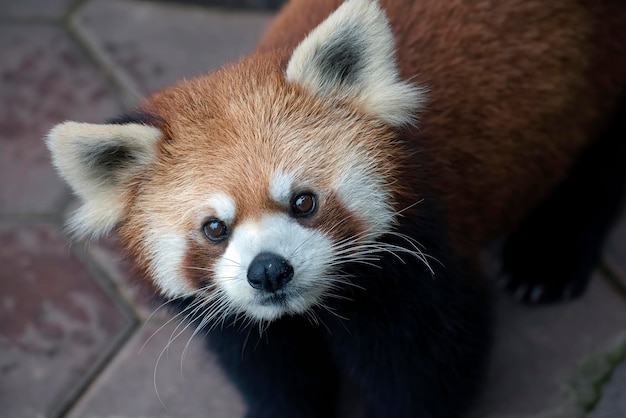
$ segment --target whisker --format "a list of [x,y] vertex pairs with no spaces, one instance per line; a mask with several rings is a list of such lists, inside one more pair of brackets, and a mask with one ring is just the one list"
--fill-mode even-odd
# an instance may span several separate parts
[[183,350],[181,357],[181,372],[182,370],[182,366],[186,355],[193,339],[197,334],[201,332],[206,325],[214,316],[219,310],[224,309],[223,297],[221,294],[211,300],[207,300],[206,302],[204,311],[197,317],[202,317],[201,321],[196,327],[192,334],[188,340]]
[[[194,309],[199,302],[198,300],[194,300],[190,305],[186,307],[175,315],[174,315],[167,321],[163,324],[155,331],[152,334],[144,343],[140,349],[139,355],[145,347],[155,335],[173,321],[177,320],[182,315],[187,315],[184,313],[191,309]],[[147,324],[147,321],[144,323]]]
[[395,212],[394,215],[398,215],[402,216],[403,213],[424,202],[424,198],[421,199],[407,206],[406,207]]

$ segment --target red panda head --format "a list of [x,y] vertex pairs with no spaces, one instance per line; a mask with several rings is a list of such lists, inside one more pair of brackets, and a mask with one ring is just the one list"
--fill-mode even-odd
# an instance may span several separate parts
[[283,315],[303,313],[323,300],[341,280],[341,266],[350,261],[368,261],[378,238],[391,230],[404,193],[399,177],[406,154],[394,137],[398,127],[410,122],[421,100],[421,91],[399,78],[394,58],[393,39],[385,16],[376,3],[368,0],[349,0],[319,26],[292,52],[285,69],[281,53],[258,54],[208,76],[185,81],[153,95],[141,105],[139,112],[112,124],[98,125],[67,122],[54,127],[47,139],[55,164],[84,203],[72,220],[72,227],[82,235],[106,233],[116,226],[122,242],[157,288],[168,298],[196,296],[206,308],[205,315],[241,314],[258,320],[272,320]]

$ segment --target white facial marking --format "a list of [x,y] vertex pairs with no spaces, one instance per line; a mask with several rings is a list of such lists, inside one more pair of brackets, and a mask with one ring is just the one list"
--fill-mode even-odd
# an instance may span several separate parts
[[332,186],[349,213],[358,214],[358,218],[366,224],[368,232],[368,239],[373,239],[390,230],[395,218],[395,213],[389,202],[391,197],[383,179],[380,175],[377,175],[371,166],[372,162],[364,156],[362,151],[354,150],[344,159],[345,163],[338,175],[334,180]]
[[273,174],[270,180],[270,195],[274,201],[281,204],[288,205],[290,202],[292,190],[292,186],[294,181],[294,176],[286,173],[280,170]]
[[[227,296],[227,301],[233,311],[246,313],[253,318],[261,320],[273,320],[285,314],[302,313],[318,302],[331,283],[326,276],[332,260],[332,242],[320,231],[303,227],[287,215],[279,214],[269,214],[263,216],[259,221],[242,223],[234,230],[225,253],[215,264],[215,281],[218,286]],[[284,288],[285,298],[283,304],[262,303],[263,292],[253,288],[248,282],[247,277],[248,266],[260,252],[270,252],[281,256],[289,262],[294,270],[294,277]]]
[[228,224],[233,222],[235,218],[236,212],[236,206],[235,202],[231,197],[224,193],[219,192],[214,194],[209,197],[208,202],[209,206],[214,210],[217,217],[221,220]]
[[152,228],[147,232],[144,240],[150,262],[150,267],[155,283],[160,289],[162,294],[169,297],[179,297],[185,295],[195,290],[182,279],[181,265],[187,249],[186,240],[184,235],[170,232],[162,231],[157,228]]

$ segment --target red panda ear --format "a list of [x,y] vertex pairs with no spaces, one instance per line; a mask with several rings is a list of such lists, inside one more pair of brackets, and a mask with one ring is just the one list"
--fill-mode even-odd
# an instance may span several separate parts
[[110,231],[120,219],[124,203],[127,193],[125,179],[145,168],[155,158],[157,141],[162,135],[161,131],[155,127],[136,123],[118,124],[93,124],[70,122],[65,122],[54,127],[47,136],[47,145],[51,152],[53,162],[59,172],[81,199],[83,204],[71,220],[70,226],[75,233],[82,236],[96,236]]
[[394,126],[401,126],[413,121],[416,111],[424,101],[424,90],[400,79],[394,53],[394,38],[384,11],[380,9],[376,1],[368,0],[348,0],[317,27],[296,47],[287,66],[286,75],[287,79],[305,86],[317,94],[326,95],[337,95],[354,100],[363,105],[368,112]]

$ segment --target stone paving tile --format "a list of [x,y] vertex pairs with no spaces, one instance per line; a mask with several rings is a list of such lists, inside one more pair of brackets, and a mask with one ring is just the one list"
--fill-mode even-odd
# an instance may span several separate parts
[[42,138],[54,124],[70,118],[88,122],[99,121],[105,116],[119,112],[120,105],[103,78],[89,62],[81,51],[60,28],[43,24],[5,24],[0,27],[0,179],[0,213],[46,213],[57,210],[64,205],[68,197],[68,189],[57,175],[50,162],[49,155]]
[[234,61],[244,53],[251,50],[270,19],[270,14],[252,13],[236,13],[220,10],[162,3],[149,3],[126,0],[91,0],[74,18],[75,28],[106,66],[115,72],[123,85],[134,94],[143,95],[183,78],[205,73],[218,68],[226,62]]
[[[140,417],[163,418],[167,417],[196,418],[206,417],[217,418],[235,418],[243,416],[244,408],[239,394],[229,381],[225,378],[211,354],[205,350],[201,337],[197,336],[189,343],[189,348],[183,359],[183,353],[191,335],[191,330],[187,329],[178,336],[183,327],[178,328],[174,321],[160,329],[160,323],[150,322],[138,333],[119,354],[111,365],[99,378],[86,395],[69,414],[67,418]],[[167,349],[168,343],[173,335],[178,335]]]
[[582,409],[576,407],[569,385],[572,380],[578,377],[580,367],[590,356],[603,350],[609,342],[626,331],[626,305],[612,290],[600,275],[595,276],[587,292],[581,299],[567,303],[545,307],[529,307],[518,304],[506,295],[499,294],[497,298],[497,319],[495,347],[485,393],[474,413],[473,418],[574,418],[582,415]]
[[66,397],[77,389],[76,385],[85,379],[93,366],[112,348],[111,343],[126,330],[132,320],[126,316],[94,280],[93,276],[69,251],[63,238],[54,226],[41,223],[20,223],[2,222],[0,226],[0,401],[2,417],[21,417],[52,416],[53,411],[61,409]]
[[21,0],[17,1],[7,0],[0,0],[0,18],[53,19],[60,19],[79,1],[75,0]]
[[276,10],[288,0],[158,0],[160,1],[176,3],[201,4],[202,5],[217,8],[230,8],[238,10],[246,9],[251,10]]

